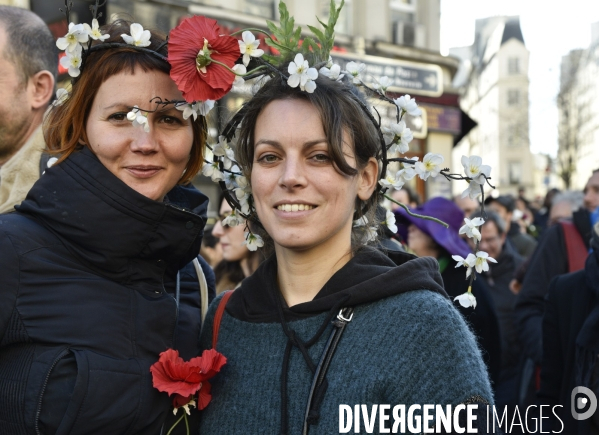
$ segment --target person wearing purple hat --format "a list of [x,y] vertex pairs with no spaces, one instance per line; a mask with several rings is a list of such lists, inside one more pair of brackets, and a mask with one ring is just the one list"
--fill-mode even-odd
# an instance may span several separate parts
[[[452,299],[462,294],[467,290],[468,282],[465,278],[462,268],[456,268],[451,256],[458,255],[465,257],[472,252],[468,244],[460,237],[458,232],[464,221],[464,213],[451,201],[441,197],[436,197],[411,210],[416,214],[434,217],[448,224],[448,229],[436,222],[411,216],[403,209],[395,210],[398,232],[407,229],[407,243],[410,249],[418,256],[431,256],[437,259],[446,291]],[[494,305],[488,288],[482,279],[475,279],[473,283],[473,292],[477,301],[476,309],[463,307],[456,303],[457,308],[466,320],[477,337],[493,385],[497,385],[501,364],[501,344],[498,319]]]

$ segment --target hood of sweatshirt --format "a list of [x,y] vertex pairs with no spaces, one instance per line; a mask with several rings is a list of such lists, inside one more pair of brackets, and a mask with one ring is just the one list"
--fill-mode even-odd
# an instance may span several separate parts
[[277,261],[274,255],[263,262],[253,275],[245,279],[231,297],[226,308],[228,313],[239,320],[260,323],[280,322],[277,305],[282,303],[284,316],[287,321],[302,319],[328,311],[335,307],[354,307],[410,291],[426,289],[446,296],[437,261],[431,257],[418,257],[404,252],[394,251],[383,252],[370,248],[363,248],[356,253],[353,258],[332,276],[311,301],[288,307],[283,298],[277,283]]

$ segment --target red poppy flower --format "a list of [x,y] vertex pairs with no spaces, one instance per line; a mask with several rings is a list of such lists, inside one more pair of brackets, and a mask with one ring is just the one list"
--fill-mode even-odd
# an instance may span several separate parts
[[168,47],[168,60],[171,65],[170,75],[182,92],[186,101],[190,103],[196,101],[217,100],[223,97],[231,88],[236,75],[224,67],[211,61],[218,61],[232,68],[241,55],[237,38],[226,35],[222,35],[222,31],[215,20],[200,16],[194,16],[185,20],[170,32]]
[[[185,397],[188,397],[201,390],[199,399],[200,403],[208,396],[208,400],[205,405],[210,401],[210,386],[207,380],[213,377],[219,372],[221,368],[226,362],[226,358],[214,349],[205,350],[201,356],[193,358],[189,361],[185,362],[179,355],[178,351],[170,349],[161,353],[158,361],[150,367],[153,378],[153,386],[160,391],[166,392],[170,395],[175,394]],[[174,398],[179,402],[181,398]]]

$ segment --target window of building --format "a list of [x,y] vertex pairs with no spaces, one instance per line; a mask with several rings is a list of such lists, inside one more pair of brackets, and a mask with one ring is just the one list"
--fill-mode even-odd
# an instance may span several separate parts
[[272,0],[244,0],[243,2],[242,11],[245,13],[266,18],[267,19],[275,19],[275,8],[278,7],[278,1],[277,4]]
[[509,161],[508,164],[509,179],[509,183],[513,185],[516,184],[521,184],[522,176],[522,169],[521,162],[517,161]]
[[508,74],[519,74],[520,72],[520,64],[519,60],[521,60],[517,57],[511,57],[509,58],[508,59]]
[[519,105],[520,101],[520,93],[518,89],[508,89],[507,94],[507,104],[511,106]]

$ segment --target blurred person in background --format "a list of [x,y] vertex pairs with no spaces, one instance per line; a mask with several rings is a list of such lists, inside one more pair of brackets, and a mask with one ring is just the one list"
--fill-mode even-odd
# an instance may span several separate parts
[[222,259],[214,268],[216,280],[216,293],[218,294],[224,291],[234,289],[244,278],[249,276],[256,270],[260,263],[262,255],[256,251],[250,251],[245,243],[245,225],[230,226],[222,223],[231,213],[232,209],[224,197],[221,197],[220,202],[219,217],[212,230],[212,235],[218,238],[222,249]]
[[44,114],[53,96],[58,67],[58,54],[52,34],[41,18],[29,11],[21,8],[0,5],[0,213],[14,211],[14,206],[21,203],[46,166],[49,156],[41,154],[46,147],[41,126]]
[[583,206],[584,195],[582,192],[570,191],[566,191],[558,193],[554,197],[549,212],[548,227],[552,226],[562,220],[572,220],[573,214]]
[[[406,205],[411,208],[417,207],[421,202],[420,194],[419,196],[411,187],[405,185],[399,190],[394,190],[389,194],[394,200]],[[392,203],[391,206],[393,209],[397,207],[397,205]]]
[[594,170],[584,189],[583,207],[573,212],[571,222],[565,221],[547,228],[540,240],[537,248],[531,258],[516,304],[516,314],[518,322],[520,337],[524,351],[530,362],[529,380],[522,380],[529,383],[529,391],[538,390],[540,383],[539,373],[542,356],[542,322],[545,304],[545,298],[551,281],[555,276],[583,269],[590,246],[591,232],[591,214],[599,205],[599,170]]
[[551,281],[545,305],[545,314],[543,320],[543,353],[540,390],[538,394],[540,404],[549,406],[562,405],[556,411],[562,422],[558,421],[551,414],[554,433],[564,433],[575,435],[593,435],[599,433],[599,412],[595,412],[590,418],[583,420],[575,420],[570,412],[573,389],[580,386],[590,389],[599,396],[599,361],[597,357],[599,350],[599,281],[599,222],[594,227],[591,242],[593,251],[587,259],[583,270],[556,277]]
[[546,194],[541,207],[535,213],[533,223],[537,230],[538,238],[542,235],[548,224],[549,214],[554,196],[558,193],[560,193],[560,190],[556,188],[552,188]]
[[485,201],[485,205],[491,210],[496,212],[501,217],[508,227],[507,238],[514,248],[522,257],[527,258],[533,253],[537,244],[536,240],[531,236],[522,232],[521,228],[518,222],[513,222],[514,214],[516,207],[515,199],[510,195],[501,195],[495,198],[489,196]]
[[507,405],[511,409],[518,404],[518,388],[519,366],[521,359],[521,346],[517,331],[514,310],[516,296],[509,288],[510,281],[524,260],[506,241],[507,233],[507,224],[498,214],[492,211],[486,211],[484,217],[480,212],[473,214],[470,218],[482,217],[486,222],[480,227],[481,237],[479,249],[488,253],[498,263],[489,263],[489,270],[481,274],[489,289],[498,316],[501,338],[502,364],[499,382],[496,389],[496,405],[502,407]]
[[205,230],[203,239],[202,240],[202,246],[200,251],[200,255],[204,258],[213,269],[223,258],[222,246],[221,245],[219,239],[212,234],[213,226]]
[[[448,224],[448,228],[444,227],[439,223],[410,216],[402,209],[398,209],[396,213],[398,226],[403,225],[408,226],[408,233],[407,240],[409,248],[419,257],[430,256],[437,259],[446,292],[452,299],[462,294],[467,290],[468,282],[464,277],[463,268],[457,268],[451,255],[459,255],[465,258],[472,252],[469,246],[458,234],[460,228],[464,222],[464,213],[451,201],[441,197],[435,197],[412,210],[416,214],[434,217]],[[501,346],[499,322],[490,291],[483,279],[474,279],[472,291],[477,300],[476,309],[465,308],[456,303],[456,306],[476,335],[494,388],[498,385],[501,366]]]
[[469,196],[463,197],[460,195],[456,195],[453,200],[453,201],[457,206],[463,212],[465,216],[470,216],[475,212],[480,209],[480,203],[475,200],[470,198]]

